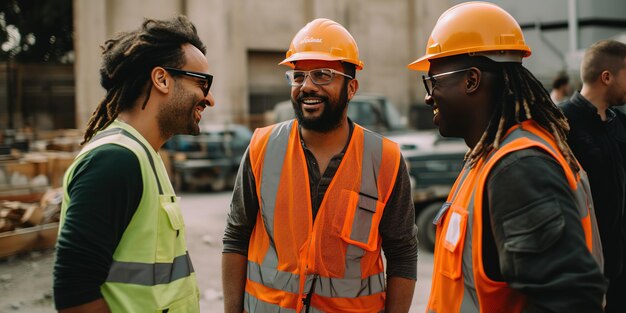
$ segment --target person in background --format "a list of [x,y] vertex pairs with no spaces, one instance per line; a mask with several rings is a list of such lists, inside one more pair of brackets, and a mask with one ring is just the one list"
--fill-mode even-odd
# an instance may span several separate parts
[[601,238],[605,262],[604,273],[609,280],[609,285],[605,312],[626,312],[626,298],[623,293],[626,288],[626,278],[624,274],[626,242],[626,220],[624,214],[626,200],[626,115],[615,107],[624,105],[626,101],[626,44],[611,40],[604,40],[596,43],[586,50],[581,66],[582,90],[560,105],[570,125],[568,143],[576,157],[588,175]]
[[550,93],[550,97],[554,104],[558,104],[568,99],[571,94],[572,89],[570,85],[568,75],[564,73],[561,73],[555,77],[552,83],[552,89]]
[[[357,71],[363,68],[355,40],[343,26],[329,19],[320,18],[310,22],[296,34],[282,64],[290,67],[286,74],[291,87],[291,97],[296,119],[256,130],[239,170],[223,241],[222,271],[225,312],[388,312],[409,312],[416,280],[417,244],[409,176],[397,144],[352,122],[346,115],[349,102],[358,90]],[[381,247],[386,257],[386,278]]]
[[186,246],[184,225],[177,198],[157,151],[174,134],[198,134],[203,109],[215,105],[210,89],[213,76],[208,74],[209,66],[205,56],[206,48],[199,38],[194,25],[184,15],[170,20],[145,20],[138,30],[119,33],[104,43],[100,79],[106,94],[89,121],[84,137],[83,148],[65,174],[63,185],[64,195],[54,269],[54,299],[56,308],[61,312],[199,312],[199,294],[196,278]]
[[427,94],[424,102],[433,108],[433,120],[444,137],[462,137],[470,148],[461,172],[447,200],[433,221],[437,225],[432,286],[427,313],[483,312],[577,312],[584,313],[601,312],[606,282],[601,272],[602,256],[593,210],[587,206],[589,195],[585,176],[566,143],[567,122],[562,113],[553,103],[544,87],[522,64],[522,59],[531,55],[518,23],[510,14],[495,4],[484,2],[465,2],[452,7],[442,14],[431,33],[424,55],[409,65],[410,69],[428,72],[423,78]]

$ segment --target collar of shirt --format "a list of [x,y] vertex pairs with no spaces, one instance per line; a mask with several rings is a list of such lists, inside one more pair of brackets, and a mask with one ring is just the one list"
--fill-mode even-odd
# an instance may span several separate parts
[[589,101],[577,91],[571,97],[572,103],[589,111],[595,113],[591,116],[593,116],[593,120],[601,123],[606,124],[611,123],[615,119],[616,115],[615,111],[611,108],[607,109],[605,114],[607,119],[604,122],[597,113],[597,108]]
[[624,123],[625,118],[623,114],[619,118],[617,112],[612,108],[608,108],[606,111],[607,120],[603,122],[597,112],[597,108],[583,96],[579,92],[575,92],[571,99],[573,104],[593,114],[588,114],[589,122],[596,123],[605,127],[605,128],[618,142],[626,143],[626,129]]

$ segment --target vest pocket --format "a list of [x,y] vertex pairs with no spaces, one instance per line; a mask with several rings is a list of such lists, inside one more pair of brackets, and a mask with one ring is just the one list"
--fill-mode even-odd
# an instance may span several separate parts
[[381,214],[378,210],[382,210],[384,204],[375,197],[368,195],[347,190],[342,190],[341,195],[349,198],[346,215],[341,233],[341,239],[348,243],[369,251],[376,251],[379,239],[377,230]]
[[183,228],[184,224],[177,197],[173,195],[160,195],[160,200],[161,206],[167,214],[168,218],[171,228],[175,230],[179,230]]
[[437,249],[439,263],[438,266],[441,274],[451,279],[455,280],[460,278],[462,273],[462,263],[464,246],[468,217],[468,212],[463,208],[453,204],[448,212],[440,235],[437,239],[437,242],[441,242],[438,251]]
[[168,305],[162,308],[156,310],[157,313],[180,313],[195,312],[199,312],[199,300],[195,293],[193,293],[186,297],[175,301]]
[[156,257],[157,262],[171,262],[174,257],[183,253],[185,249],[184,244],[181,240],[183,238],[184,224],[177,197],[173,195],[161,195],[159,196],[161,212],[159,212],[158,235]]
[[565,227],[565,220],[558,201],[552,197],[547,199],[542,199],[526,206],[505,216],[502,223],[502,227],[505,238],[503,243],[506,251],[518,253],[540,253],[550,248],[561,237]]

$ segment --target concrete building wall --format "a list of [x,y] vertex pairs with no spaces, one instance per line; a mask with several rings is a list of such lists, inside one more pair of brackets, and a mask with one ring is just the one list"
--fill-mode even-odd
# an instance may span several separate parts
[[180,13],[185,14],[194,22],[202,39],[207,46],[207,58],[212,72],[215,76],[212,92],[216,100],[216,107],[205,111],[203,119],[208,122],[217,121],[249,122],[251,117],[249,113],[256,110],[250,99],[258,99],[260,94],[267,93],[276,98],[284,94],[284,99],[289,99],[289,89],[284,79],[284,71],[288,68],[275,64],[281,60],[296,32],[312,19],[319,17],[330,18],[344,25],[357,40],[365,67],[358,75],[361,93],[381,93],[388,96],[404,113],[408,113],[408,105],[423,100],[423,91],[417,73],[406,70],[406,65],[421,54],[429,33],[437,18],[449,5],[447,1],[408,0],[377,1],[373,0],[139,0],[134,1],[116,0],[95,1],[74,0],[76,37],[77,125],[83,127],[104,93],[98,82],[98,70],[100,63],[100,45],[115,32],[138,28],[144,17],[157,18],[169,18]]
[[[295,33],[311,20],[318,17],[330,18],[344,25],[356,39],[365,68],[357,74],[360,84],[360,93],[377,93],[387,95],[406,117],[410,105],[423,102],[424,92],[419,73],[406,69],[406,65],[424,53],[425,43],[440,14],[453,5],[465,1],[453,0],[440,1],[418,0],[144,0],[128,1],[124,0],[74,0],[76,41],[76,77],[77,125],[84,125],[103,95],[97,76],[100,60],[100,45],[115,32],[137,28],[145,17],[166,18],[185,13],[196,25],[201,38],[207,46],[207,56],[212,73],[215,77],[212,92],[216,100],[216,107],[205,111],[204,122],[231,121],[257,126],[262,123],[260,113],[268,109],[276,101],[289,99],[289,88],[283,78],[287,67],[276,65],[282,59]],[[533,55],[524,61],[525,65],[547,84],[558,71],[566,70],[575,80],[581,56],[585,48],[598,40],[612,37],[624,32],[624,27],[590,25],[583,25],[578,28],[576,51],[571,52],[569,32],[567,25],[569,0],[529,0],[522,3],[516,0],[492,0],[513,15],[524,28],[527,43],[533,51]],[[586,1],[577,0],[578,17],[581,21],[614,20],[624,22],[623,14],[626,10],[626,2],[618,0]],[[541,30],[532,25],[556,24],[562,26]]]
[[[559,70],[569,73],[573,81],[578,80],[580,62],[586,48],[601,39],[608,39],[626,32],[624,13],[626,9],[626,1],[616,0],[603,0],[595,1],[577,0],[573,1],[565,0],[553,0],[549,1],[537,0],[527,0],[522,2],[514,0],[493,0],[492,2],[497,4],[509,12],[523,27],[525,38],[532,51],[532,56],[524,61],[525,66],[547,85]],[[570,42],[570,30],[567,24],[570,6],[573,2],[576,8],[576,17],[579,24],[575,38],[576,42]],[[528,27],[533,24],[553,26],[543,29]]]
[[104,90],[100,87],[98,74],[100,62],[101,51],[100,46],[107,37],[106,26],[106,3],[103,1],[91,1],[73,0],[74,32],[75,65],[74,69],[75,75],[76,123],[78,128],[84,128],[89,118],[99,102],[104,95]]

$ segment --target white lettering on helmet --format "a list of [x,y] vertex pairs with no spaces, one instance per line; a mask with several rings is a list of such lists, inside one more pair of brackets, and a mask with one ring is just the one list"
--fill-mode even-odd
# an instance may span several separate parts
[[306,43],[322,43],[322,39],[320,38],[316,38],[307,36],[307,37],[300,41],[301,44]]

